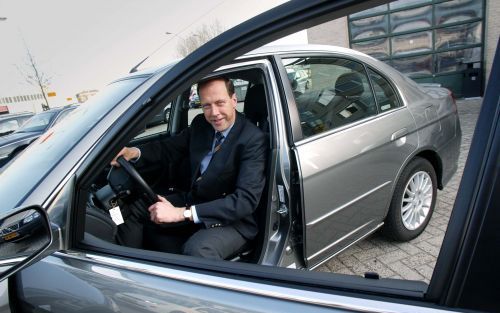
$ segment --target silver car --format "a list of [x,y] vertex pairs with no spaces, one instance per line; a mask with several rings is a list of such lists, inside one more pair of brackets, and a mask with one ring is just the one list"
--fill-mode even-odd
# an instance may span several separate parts
[[[428,223],[436,202],[437,188],[442,188],[456,170],[461,134],[456,106],[450,91],[437,87],[423,88],[390,67],[370,57],[352,50],[322,46],[263,47],[233,59],[245,49],[228,50],[221,59],[211,60],[213,46],[207,45],[180,62],[148,71],[137,72],[113,82],[101,93],[31,145],[0,176],[1,213],[10,221],[23,220],[27,213],[16,207],[39,212],[46,231],[1,247],[5,277],[12,274],[10,290],[15,291],[23,310],[72,311],[137,311],[160,312],[177,309],[197,311],[276,311],[326,310],[331,307],[356,310],[356,298],[344,306],[333,304],[343,299],[326,294],[319,275],[303,277],[302,284],[311,290],[286,286],[287,282],[300,282],[303,275],[285,268],[315,268],[341,251],[379,229],[396,240],[408,240],[420,234]],[[130,173],[139,173],[147,183],[110,179],[108,163],[122,146],[157,140],[186,128],[199,109],[189,107],[189,91],[194,83],[208,73],[245,81],[248,87],[244,99],[239,99],[238,108],[270,137],[266,186],[258,211],[260,234],[252,247],[226,261],[214,261],[120,246],[114,240],[116,227],[106,210],[116,205],[117,198],[135,194],[140,197],[149,187],[183,188],[181,163],[168,168],[129,168]],[[420,283],[405,285],[388,280],[372,281],[351,277],[343,282],[345,290],[362,290],[368,293],[392,294],[396,288],[402,297],[416,299],[425,293],[426,284]],[[292,3],[277,9],[274,14],[300,12],[308,24],[307,12],[315,12],[323,5],[324,12],[335,12],[335,4],[318,4]],[[171,111],[168,127],[157,133],[140,134],[146,124],[170,102]],[[290,69],[310,72],[311,87],[300,94],[294,93],[287,74]],[[214,40],[212,44],[219,48],[237,33],[236,42],[242,41],[241,32],[234,31]],[[363,308],[381,305],[376,300],[358,301]],[[414,310],[403,304],[383,310]],[[251,23],[241,26],[239,30],[254,29]],[[254,20],[255,25],[265,24],[264,20]],[[123,186],[123,192],[116,192],[116,185]],[[203,59],[203,69],[196,66]]]

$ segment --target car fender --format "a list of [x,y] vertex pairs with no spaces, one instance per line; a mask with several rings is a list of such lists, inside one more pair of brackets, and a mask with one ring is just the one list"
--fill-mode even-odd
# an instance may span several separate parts
[[[430,146],[420,147],[411,153],[407,158],[398,171],[398,172],[393,181],[391,188],[391,194],[393,194],[395,190],[397,182],[399,179],[403,171],[412,160],[416,157],[421,157],[427,160],[431,163],[434,168],[436,172],[438,183],[438,188],[441,189],[443,188],[442,179],[442,161],[440,156],[435,148]],[[384,216],[387,216],[392,198],[392,195],[391,198],[386,205],[386,208]]]

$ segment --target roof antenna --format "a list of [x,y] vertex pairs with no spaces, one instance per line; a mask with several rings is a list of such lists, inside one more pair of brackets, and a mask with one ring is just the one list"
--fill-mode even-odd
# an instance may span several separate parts
[[133,73],[137,71],[139,66],[145,62],[149,57],[148,55],[147,57],[142,60],[129,71],[129,73]]
[[160,46],[150,53],[142,60],[129,71],[129,73],[133,73],[137,71],[139,66],[143,64],[147,59],[161,48],[167,43],[175,37],[177,36],[177,37],[179,36],[175,34],[167,31],[167,32],[164,33],[167,35],[173,35],[175,36],[171,38],[162,43]]

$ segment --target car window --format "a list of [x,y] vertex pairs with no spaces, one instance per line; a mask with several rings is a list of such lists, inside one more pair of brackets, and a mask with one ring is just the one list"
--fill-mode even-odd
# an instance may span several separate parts
[[374,89],[377,102],[380,112],[384,112],[397,107],[400,106],[398,99],[393,89],[387,80],[379,74],[368,68],[368,72]]
[[[364,68],[360,63],[340,58],[292,58],[283,60],[298,108],[301,126],[305,138],[307,137],[340,127],[376,114],[377,110],[374,98],[369,86],[368,79]],[[309,79],[300,82],[296,73],[309,73]]]
[[145,130],[140,133],[133,138],[137,139],[150,136],[154,136],[154,135],[167,132],[170,121],[171,111],[172,107],[171,103],[169,103],[150,119],[145,125]]
[[16,131],[19,132],[33,132],[40,131],[44,130],[51,121],[54,116],[57,113],[53,112],[44,112],[46,113],[41,113],[34,116],[21,127]]
[[0,123],[0,134],[12,131],[18,128],[19,126],[19,124],[17,120],[10,120],[8,121],[7,121]]

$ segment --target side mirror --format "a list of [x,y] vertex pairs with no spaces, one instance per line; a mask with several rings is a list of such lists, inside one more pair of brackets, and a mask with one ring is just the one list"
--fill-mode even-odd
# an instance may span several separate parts
[[19,270],[28,265],[40,255],[49,246],[52,241],[52,236],[47,215],[45,211],[37,206],[31,206],[15,212],[0,219],[0,281],[5,279]]

